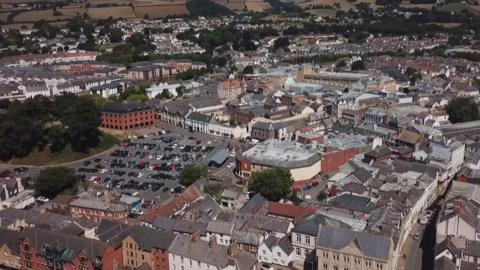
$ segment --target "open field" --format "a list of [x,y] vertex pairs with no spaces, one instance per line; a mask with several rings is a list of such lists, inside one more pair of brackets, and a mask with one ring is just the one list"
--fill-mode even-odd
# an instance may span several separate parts
[[35,22],[40,20],[53,21],[69,19],[70,17],[62,15],[60,16],[54,16],[53,14],[53,10],[49,9],[51,10],[34,10],[23,12],[14,17],[13,21],[16,22]]
[[2,21],[6,22],[8,18],[8,16],[12,13],[8,12],[4,12],[6,13],[0,13],[0,21]]
[[40,166],[60,164],[70,162],[88,157],[102,152],[107,150],[116,145],[121,141],[120,138],[114,136],[109,134],[104,133],[102,137],[99,145],[94,149],[90,149],[87,153],[77,152],[73,152],[71,148],[68,145],[62,152],[53,154],[47,149],[42,150],[44,151],[35,150],[27,156],[19,159],[15,159],[10,162],[11,164]]
[[168,5],[158,5],[140,6],[136,6],[135,9],[135,13],[138,18],[143,18],[147,13],[150,18],[162,18],[171,15],[181,15],[188,14],[188,10],[184,4],[172,4]]
[[314,9],[312,10],[307,10],[307,12],[313,14],[317,16],[324,17],[335,17],[337,11],[333,9]]
[[319,6],[330,6],[339,5],[342,10],[347,11],[351,9],[356,11],[356,7],[351,3],[346,0],[312,0],[302,1],[302,0],[296,2],[298,6],[302,7],[303,8],[309,8],[309,7],[318,5]]
[[265,10],[271,8],[270,4],[267,2],[260,0],[247,0],[245,3],[246,9],[250,11],[260,12]]
[[117,18],[134,18],[136,17],[135,13],[131,7],[127,6],[119,6],[117,7],[111,7],[93,8],[89,8],[87,11],[88,15],[93,19],[106,19],[110,17]]
[[453,3],[445,5],[439,6],[438,5],[437,9],[442,11],[459,13],[465,10],[466,10],[478,16],[480,16],[480,10],[472,7],[473,6],[462,4],[464,3],[456,2],[458,3]]
[[403,8],[413,8],[426,9],[430,10],[435,5],[431,4],[415,4],[405,3],[401,3],[399,6]]

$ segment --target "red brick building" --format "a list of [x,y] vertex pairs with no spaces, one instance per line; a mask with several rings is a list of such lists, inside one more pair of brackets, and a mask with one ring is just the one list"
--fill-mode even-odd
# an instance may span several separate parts
[[128,210],[126,205],[121,204],[104,202],[105,201],[82,199],[84,198],[79,198],[72,200],[69,204],[69,212],[71,217],[78,218],[83,218],[94,222],[98,222],[102,219],[106,219],[115,220],[126,223],[128,218]]
[[344,164],[353,158],[353,157],[361,152],[359,148],[352,148],[343,150],[331,148],[330,149],[326,147],[325,152],[322,156],[321,163],[321,171],[324,175],[338,170],[340,166]]
[[154,124],[155,118],[155,114],[154,109],[150,107],[143,104],[137,103],[117,103],[115,104],[109,104],[102,107],[101,112],[101,118],[102,122],[101,127],[111,129],[125,130],[137,128],[141,128],[149,126]]
[[20,251],[20,255],[22,263],[22,269],[27,270],[64,269],[62,270],[88,270],[101,269],[103,263],[110,260],[109,256],[105,256],[106,244],[100,241],[47,230],[38,228],[25,228],[20,235],[21,242]]

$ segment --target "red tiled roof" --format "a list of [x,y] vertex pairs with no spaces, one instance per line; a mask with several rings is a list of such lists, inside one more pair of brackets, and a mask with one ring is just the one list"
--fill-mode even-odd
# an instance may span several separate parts
[[196,185],[190,185],[190,186],[186,188],[183,192],[181,196],[184,201],[191,203],[195,201],[202,196],[201,195],[201,194],[195,186]]
[[183,200],[179,197],[174,197],[172,198],[167,201],[160,204],[155,205],[142,216],[142,220],[145,222],[149,223],[153,223],[157,216],[169,217],[176,213],[179,209],[181,209],[184,204]]
[[293,205],[274,202],[269,202],[267,213],[268,215],[279,216],[290,218],[294,219],[295,220],[306,217],[315,213],[315,208],[311,207],[302,207]]

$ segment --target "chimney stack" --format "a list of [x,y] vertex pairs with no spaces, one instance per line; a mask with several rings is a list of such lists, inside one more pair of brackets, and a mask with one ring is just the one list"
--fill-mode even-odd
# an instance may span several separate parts
[[211,236],[209,239],[208,245],[210,246],[208,247],[213,247],[217,245],[217,243],[216,236]]

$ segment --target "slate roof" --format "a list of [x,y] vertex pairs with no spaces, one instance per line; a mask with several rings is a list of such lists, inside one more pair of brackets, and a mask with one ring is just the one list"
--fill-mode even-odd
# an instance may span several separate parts
[[450,252],[456,256],[456,258],[460,258],[461,256],[461,250],[455,246],[455,245],[451,240],[451,239],[447,237],[447,238],[435,246],[435,256],[436,256],[441,253],[445,250],[449,250]]
[[377,235],[364,232],[357,232],[352,230],[320,225],[319,230],[318,229],[317,247],[337,250],[341,250],[352,242],[356,245],[365,256],[380,260],[387,261],[389,258],[390,245],[393,245],[390,238],[382,235]]
[[210,123],[213,117],[209,115],[196,112],[191,112],[186,116],[186,120],[187,119],[198,122],[206,123]]
[[446,257],[442,257],[434,261],[434,270],[458,270],[454,262]]
[[209,245],[208,241],[198,240],[193,241],[189,236],[178,235],[173,242],[169,249],[169,253],[176,256],[180,256],[197,261],[222,268],[228,264],[228,248],[224,246],[218,245]]
[[210,221],[207,226],[206,230],[207,232],[220,234],[227,235],[231,235],[233,231],[234,227],[234,224],[231,222],[214,221]]
[[20,239],[27,239],[41,257],[45,255],[45,244],[62,252],[62,260],[67,261],[71,261],[83,252],[86,254],[90,261],[95,262],[97,258],[102,258],[106,248],[106,244],[102,241],[79,237],[38,228],[25,228],[20,235]]
[[263,209],[266,209],[268,205],[268,200],[259,194],[255,194],[238,212],[240,214],[255,214],[259,211]]
[[370,198],[352,194],[347,193],[343,193],[339,195],[328,200],[329,206],[344,209],[360,212],[367,213],[371,211],[370,207],[371,205],[371,200]]
[[17,255],[20,256],[20,247],[21,243],[20,236],[20,232],[0,228],[0,248],[4,245],[6,245],[10,250],[13,255]]
[[348,225],[339,221],[331,219],[326,216],[322,214],[318,214],[314,216],[313,216],[301,221],[296,224],[292,231],[298,233],[313,236],[317,236],[319,228],[320,225],[324,225],[335,226],[339,227],[350,228]]
[[131,227],[127,225],[117,221],[106,219],[102,219],[97,229],[96,228],[96,233],[98,236],[99,240],[106,242],[107,241],[115,237],[121,233]]

